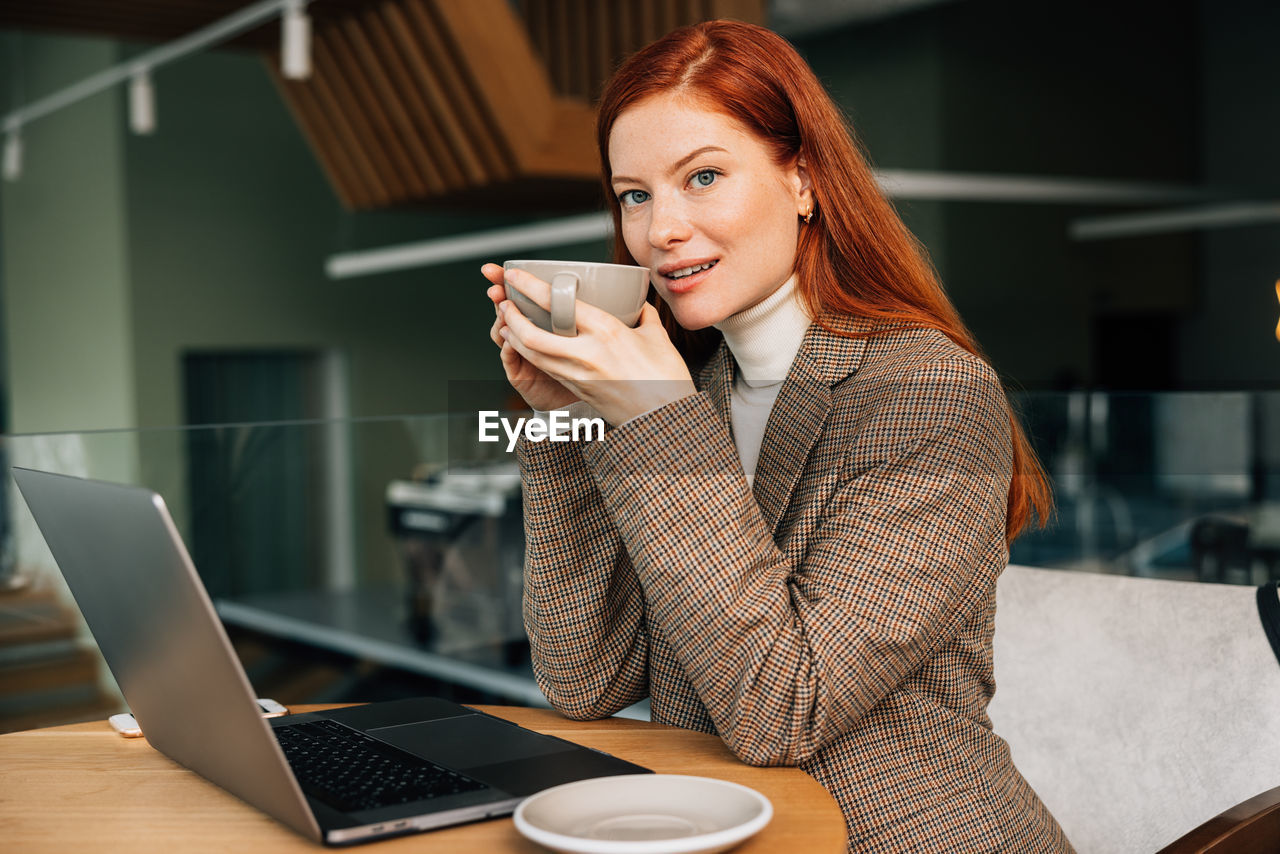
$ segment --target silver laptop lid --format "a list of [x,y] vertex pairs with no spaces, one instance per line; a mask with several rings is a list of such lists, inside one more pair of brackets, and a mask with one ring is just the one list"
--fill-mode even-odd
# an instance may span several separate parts
[[100,649],[151,746],[312,839],[321,840],[321,831],[267,723],[260,715],[251,688],[161,496],[149,490],[14,467],[14,477]]

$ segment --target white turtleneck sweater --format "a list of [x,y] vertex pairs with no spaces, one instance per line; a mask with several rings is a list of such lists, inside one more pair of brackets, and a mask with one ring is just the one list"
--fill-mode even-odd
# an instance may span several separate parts
[[[730,419],[734,440],[748,483],[752,484],[769,415],[797,353],[811,319],[797,298],[794,274],[772,294],[759,303],[713,325],[722,332],[738,366],[731,394]],[[570,417],[595,417],[599,414],[587,403],[578,402],[569,407]],[[547,420],[547,412],[535,411],[534,417]]]
[[799,301],[794,273],[778,290],[756,305],[729,317],[714,326],[722,332],[738,366],[731,394],[730,419],[735,443],[748,483],[752,483],[769,415],[797,353],[811,319]]

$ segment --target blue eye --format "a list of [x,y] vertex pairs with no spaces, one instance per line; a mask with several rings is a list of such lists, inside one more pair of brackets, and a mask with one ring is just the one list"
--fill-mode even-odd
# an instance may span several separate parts
[[706,169],[696,173],[693,177],[693,183],[698,187],[707,187],[714,183],[718,176],[717,171],[710,169]]
[[632,206],[641,204],[649,198],[649,193],[639,190],[626,190],[618,196],[620,203],[624,206]]

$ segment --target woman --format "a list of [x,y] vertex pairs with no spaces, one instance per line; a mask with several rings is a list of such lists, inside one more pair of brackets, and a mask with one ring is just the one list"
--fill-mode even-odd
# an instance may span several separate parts
[[[597,136],[616,228],[616,261],[650,267],[656,297],[634,330],[579,302],[577,338],[558,337],[535,327],[503,296],[501,267],[484,266],[498,315],[491,331],[509,380],[535,410],[590,405],[612,426],[603,442],[521,444],[527,539],[525,615],[539,683],[555,707],[574,718],[605,717],[649,695],[655,721],[715,733],[746,763],[801,766],[832,791],[846,817],[851,851],[1069,852],[1064,834],[1016,769],[984,710],[993,693],[992,646],[996,585],[1013,536],[1050,505],[1047,483],[995,377],[947,300],[926,258],[877,188],[829,96],[790,44],[764,28],[721,20],[677,30],[638,53],[619,68],[602,95]],[[510,283],[547,307],[547,283],[513,270]]]

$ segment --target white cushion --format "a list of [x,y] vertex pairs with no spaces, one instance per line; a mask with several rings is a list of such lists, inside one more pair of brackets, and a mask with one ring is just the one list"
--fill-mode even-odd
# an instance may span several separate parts
[[997,692],[989,709],[996,731],[1010,743],[1014,762],[1057,818],[1080,854],[1139,854],[1152,853],[1222,811],[1280,783],[1280,667],[1261,627],[1253,588],[1008,566],[999,583],[994,651]]

